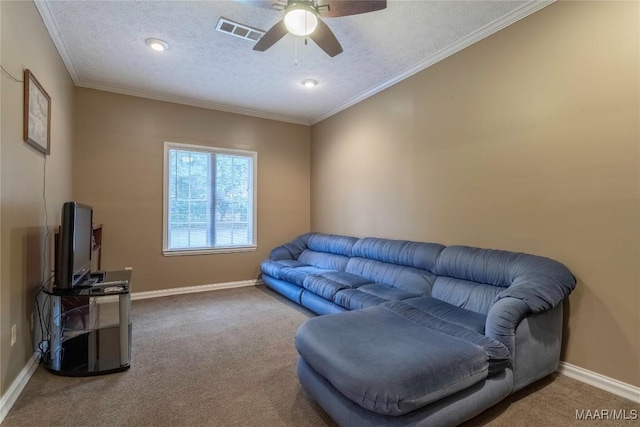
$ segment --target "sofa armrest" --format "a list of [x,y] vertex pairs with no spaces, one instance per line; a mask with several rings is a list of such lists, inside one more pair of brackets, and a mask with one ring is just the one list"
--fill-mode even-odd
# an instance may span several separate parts
[[508,348],[512,355],[515,353],[515,332],[517,327],[523,318],[531,311],[526,302],[520,299],[509,297],[505,297],[500,299],[489,309],[485,326],[485,335],[501,342]]
[[286,260],[290,260],[294,259],[291,253],[283,246],[280,246],[275,248],[271,251],[269,256],[269,260],[273,261]]
[[514,390],[517,390],[556,370],[559,358],[562,338],[562,302],[547,310],[534,312],[526,301],[518,298],[508,297],[503,297],[494,304],[488,312],[485,327],[485,335],[499,341],[506,346],[510,353],[511,366],[514,373]]
[[566,266],[556,261],[542,257],[524,254],[520,254],[511,264],[509,268],[509,274],[512,279],[510,285],[496,295],[488,312],[485,328],[485,334],[490,337],[499,340],[510,350],[513,358],[515,354],[516,336],[516,329],[525,317],[548,312],[558,306],[572,292],[576,284],[575,278]]
[[308,233],[299,236],[290,242],[284,244],[280,246],[273,249],[270,254],[269,259],[273,261],[286,260],[297,260],[300,255],[307,247],[307,242],[309,238],[313,233]]
[[513,280],[510,285],[495,297],[494,303],[504,298],[512,298],[522,300],[532,313],[540,313],[555,307],[570,294],[576,285],[576,279],[568,269],[560,263],[550,259],[528,255],[524,255],[521,261],[513,266]]
[[562,302],[550,309],[535,313],[525,301],[517,298],[505,297],[496,302],[489,310],[485,327],[485,335],[499,341],[506,346],[510,353],[510,361],[514,376],[514,391],[518,390],[535,381],[553,372],[557,369],[560,353],[562,338]]

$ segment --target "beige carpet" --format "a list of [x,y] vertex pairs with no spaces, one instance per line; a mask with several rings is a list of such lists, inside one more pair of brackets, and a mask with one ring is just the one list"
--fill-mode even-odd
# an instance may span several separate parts
[[[96,377],[76,378],[54,376],[40,366],[2,424],[8,426],[330,426],[335,425],[300,387],[295,371],[297,354],[292,341],[297,327],[312,314],[263,287],[243,288],[136,301],[132,302],[133,324],[132,367],[126,372]],[[585,421],[576,421],[576,410],[616,409],[639,410],[639,405],[562,376],[554,376],[528,387],[465,425],[514,426],[553,426],[584,425]],[[625,421],[610,422],[599,420],[592,425],[621,425]]]

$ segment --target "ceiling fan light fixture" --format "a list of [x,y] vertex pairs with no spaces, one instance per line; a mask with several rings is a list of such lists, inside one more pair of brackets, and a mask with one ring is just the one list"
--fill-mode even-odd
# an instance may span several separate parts
[[318,81],[313,79],[306,79],[300,82],[305,88],[309,88],[309,89],[313,88],[318,85]]
[[316,9],[309,4],[305,3],[293,3],[287,7],[287,9],[284,20],[285,25],[288,31],[299,36],[306,36],[312,33],[316,29],[318,21]]
[[167,43],[162,40],[154,38],[149,38],[145,40],[146,44],[152,49],[159,52],[166,50],[169,46]]

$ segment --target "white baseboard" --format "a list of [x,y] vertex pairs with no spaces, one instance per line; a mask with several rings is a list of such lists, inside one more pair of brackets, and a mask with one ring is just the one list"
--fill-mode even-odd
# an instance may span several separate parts
[[[558,373],[640,404],[640,388],[588,370],[566,362],[561,361],[558,369]],[[153,291],[133,292],[131,296],[132,300],[154,298],[175,295],[252,286],[264,284],[261,279],[249,280],[176,288]],[[0,400],[0,424],[2,422],[35,371],[38,365],[38,355],[34,354],[13,383],[7,392]],[[115,302],[119,297],[113,296]]]
[[[134,292],[131,293],[131,300],[138,300],[184,294],[203,292],[226,289],[262,285],[263,281],[260,279],[249,280],[230,282],[184,287],[150,291]],[[118,302],[119,296],[115,295],[97,298],[97,304],[113,303]]]
[[566,362],[561,361],[559,367],[558,372],[564,375],[603,390],[640,404],[640,388],[597,373]]
[[135,300],[162,297],[167,296],[202,292],[251,286],[255,286],[263,284],[262,279],[254,279],[249,280],[203,285],[193,286],[150,291],[136,292],[132,292],[131,299]]
[[[216,290],[236,288],[250,286],[256,286],[264,283],[261,279],[248,280],[187,287],[175,288],[154,291],[134,292],[131,295],[132,300],[153,298],[190,293],[204,292]],[[34,354],[7,391],[0,400],[0,424],[4,419],[21,393],[35,371],[38,365],[39,355],[35,352]],[[118,302],[118,295],[98,299],[101,302]]]
[[18,398],[38,366],[39,358],[38,354],[34,352],[34,354],[3,396],[0,400],[0,423],[2,423],[10,410]]

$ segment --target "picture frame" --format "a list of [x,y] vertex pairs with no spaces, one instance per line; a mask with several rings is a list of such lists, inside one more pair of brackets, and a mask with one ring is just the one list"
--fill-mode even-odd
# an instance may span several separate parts
[[29,69],[24,69],[24,125],[23,129],[24,141],[45,155],[50,155],[51,106],[51,98]]

